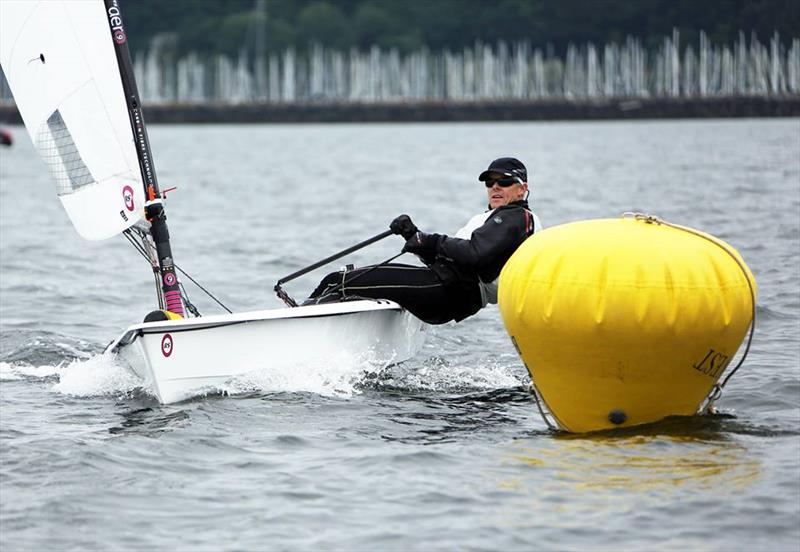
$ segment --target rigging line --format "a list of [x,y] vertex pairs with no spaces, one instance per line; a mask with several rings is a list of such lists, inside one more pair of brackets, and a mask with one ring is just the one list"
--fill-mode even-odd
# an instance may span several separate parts
[[[145,250],[144,243],[145,235],[141,231],[137,231],[134,227],[129,227],[122,232],[130,242],[135,246],[141,250]],[[137,236],[141,242],[135,241]]]
[[152,256],[147,249],[144,240],[145,238],[143,234],[139,233],[138,235],[142,242],[137,242],[130,227],[123,231],[123,234],[129,242],[145,259],[153,271],[153,272],[157,293],[156,293],[159,305],[159,309],[164,309],[165,307],[162,295],[159,290],[160,282],[159,283],[158,269]]
[[195,280],[187,273],[176,264],[172,265],[178,270],[185,276],[193,283],[204,292],[213,300],[229,313],[232,314],[232,311],[201,285]]
[[135,240],[131,235],[129,229],[126,229],[123,234],[129,242],[148,262],[149,265],[151,260],[147,254],[143,246],[137,242]]
[[[232,314],[232,311],[222,303],[213,295],[187,273],[177,265],[175,263],[174,267],[178,270],[224,309],[228,312]],[[123,234],[139,253],[150,263],[151,261],[143,245],[136,242],[134,238],[130,235],[131,233],[128,228]],[[185,293],[185,287],[184,289],[184,296],[188,298],[188,294]]]
[[405,251],[401,251],[401,252],[393,256],[378,264],[368,268],[362,272],[356,275],[349,279],[344,276],[341,284],[338,284],[342,287],[348,284],[350,284],[355,280],[362,276],[375,270],[393,261],[405,253]]
[[319,297],[325,297],[329,296],[333,293],[346,293],[346,286],[350,284],[355,280],[393,261],[405,253],[405,251],[401,251],[401,252],[377,264],[367,268],[358,274],[355,275],[348,279],[347,276],[347,272],[343,272],[342,281],[332,285]]
[[191,302],[188,297],[188,295],[182,282],[178,282],[181,293],[183,299],[187,310],[196,317],[200,317],[201,316],[199,312],[195,306]]

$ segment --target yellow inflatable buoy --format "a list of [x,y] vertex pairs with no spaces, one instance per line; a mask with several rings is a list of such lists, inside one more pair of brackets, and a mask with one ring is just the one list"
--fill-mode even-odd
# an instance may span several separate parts
[[500,275],[498,303],[506,327],[529,372],[536,390],[562,430],[583,432],[655,422],[669,415],[694,415],[733,358],[745,336],[755,313],[756,282],[739,254],[730,245],[707,234],[639,215],[614,219],[582,221],[549,228],[533,235],[511,257]]

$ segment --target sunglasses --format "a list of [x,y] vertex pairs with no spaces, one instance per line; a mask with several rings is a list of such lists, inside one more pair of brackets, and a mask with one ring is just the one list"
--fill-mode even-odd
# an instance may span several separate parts
[[509,177],[507,178],[493,179],[484,181],[486,188],[492,188],[495,183],[502,187],[509,187],[522,181],[517,177]]

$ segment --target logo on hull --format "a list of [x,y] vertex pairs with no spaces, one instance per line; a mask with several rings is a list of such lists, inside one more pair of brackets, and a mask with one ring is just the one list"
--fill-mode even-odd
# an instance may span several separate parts
[[164,334],[163,338],[162,336],[161,347],[162,353],[164,357],[168,357],[172,354],[173,350],[173,340],[171,334]]

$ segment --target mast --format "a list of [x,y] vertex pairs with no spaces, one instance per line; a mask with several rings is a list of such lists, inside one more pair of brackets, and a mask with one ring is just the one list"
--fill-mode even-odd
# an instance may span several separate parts
[[145,217],[150,223],[150,231],[156,247],[162,303],[167,310],[185,317],[183,302],[171,250],[170,240],[162,198],[159,188],[134,73],[126,35],[118,0],[104,0],[105,7],[124,92],[146,199],[145,208]]

